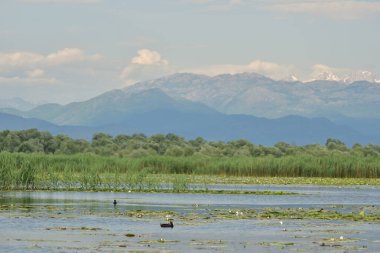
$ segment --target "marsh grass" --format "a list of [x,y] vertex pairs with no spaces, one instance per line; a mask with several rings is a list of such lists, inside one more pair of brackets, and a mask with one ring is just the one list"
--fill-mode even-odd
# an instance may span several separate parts
[[[0,188],[4,190],[17,189],[65,189],[96,190],[100,189],[119,190],[136,190],[159,189],[163,183],[169,184],[174,191],[181,191],[188,190],[191,177],[199,175],[201,179],[198,183],[203,183],[207,188],[206,176],[251,178],[255,177],[318,178],[332,178],[341,179],[359,178],[378,179],[380,175],[380,159],[375,157],[361,157],[342,155],[335,155],[319,157],[309,156],[289,156],[277,158],[269,157],[249,158],[245,157],[239,158],[226,157],[218,158],[197,156],[187,157],[151,156],[131,158],[104,157],[91,154],[71,155],[55,155],[10,153],[2,152],[0,156]],[[162,174],[173,175],[162,179],[163,181],[157,180]]]
[[189,189],[189,184],[188,180],[185,175],[175,175],[172,184],[172,190],[175,192],[181,192],[188,191]]

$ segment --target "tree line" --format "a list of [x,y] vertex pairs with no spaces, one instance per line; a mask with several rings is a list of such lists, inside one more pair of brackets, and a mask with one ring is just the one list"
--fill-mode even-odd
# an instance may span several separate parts
[[293,145],[283,142],[279,142],[270,147],[255,144],[243,139],[225,142],[221,141],[207,141],[201,137],[191,140],[187,140],[180,136],[173,134],[156,134],[151,136],[147,136],[143,134],[123,135],[112,136],[104,133],[95,133],[90,141],[79,139],[74,139],[64,135],[53,135],[48,132],[35,129],[29,129],[27,130],[15,131],[5,130],[0,132],[0,152],[21,153],[69,154],[75,154],[90,153],[105,156],[130,157],[138,157],[156,155],[182,157],[192,156],[195,155],[213,157],[264,157],[268,156],[279,157],[297,155],[303,155],[324,156],[334,154],[351,155],[367,157],[368,156],[376,157],[380,156],[380,146],[372,144],[365,145],[355,144],[350,148],[340,140],[331,138],[327,139],[325,145],[316,144],[302,145],[304,146]]

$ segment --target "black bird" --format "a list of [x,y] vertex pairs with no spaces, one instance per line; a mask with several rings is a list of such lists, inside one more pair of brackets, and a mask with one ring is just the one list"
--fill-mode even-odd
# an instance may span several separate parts
[[163,228],[173,228],[174,226],[173,222],[171,221],[168,222],[170,223],[162,223],[159,225]]
[[116,207],[117,202],[115,199],[113,202],[114,207],[115,205]]

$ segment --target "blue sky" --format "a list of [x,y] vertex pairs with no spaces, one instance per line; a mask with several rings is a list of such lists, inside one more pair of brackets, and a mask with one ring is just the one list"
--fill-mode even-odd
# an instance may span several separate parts
[[328,0],[156,0],[0,0],[0,98],[19,97],[38,102],[43,101],[64,103],[86,99],[112,89],[124,87],[138,81],[150,79],[178,72],[188,72],[212,75],[224,73],[255,72],[277,79],[282,79],[292,75],[304,81],[311,80],[323,72],[344,75],[367,69],[376,75],[380,75],[380,1]]

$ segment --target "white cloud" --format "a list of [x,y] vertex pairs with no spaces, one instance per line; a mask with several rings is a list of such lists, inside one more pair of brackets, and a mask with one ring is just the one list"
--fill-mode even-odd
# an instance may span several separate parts
[[157,52],[152,50],[146,49],[139,49],[137,53],[138,55],[134,57],[133,58],[131,62],[132,64],[147,65],[154,65],[152,64],[161,65],[167,65],[168,63],[168,61],[161,58],[161,55]]
[[156,51],[146,49],[142,49],[138,51],[136,56],[132,58],[130,62],[123,70],[119,77],[128,85],[132,85],[140,81],[144,81],[154,79],[179,72],[183,72],[213,76],[224,74],[253,73],[257,73],[275,80],[284,80],[293,81],[298,80],[306,82],[314,80],[324,80],[339,81],[348,83],[359,80],[365,80],[375,82],[380,78],[376,75],[369,71],[361,70],[356,70],[345,68],[336,68],[323,64],[316,64],[310,67],[309,70],[302,70],[296,66],[291,64],[283,64],[261,60],[254,60],[247,64],[238,65],[236,64],[220,64],[189,68],[180,68],[170,64]]
[[0,53],[0,70],[2,70],[12,68],[17,68],[26,66],[30,65],[34,65],[42,62],[44,58],[43,56],[38,54],[27,52],[17,52],[13,53]]
[[213,76],[223,74],[234,74],[248,72],[253,72],[267,76],[274,79],[283,79],[287,78],[291,75],[295,74],[297,72],[296,68],[292,65],[281,64],[265,61],[260,60],[256,60],[246,65],[230,65],[226,64],[222,65],[216,65],[206,66],[199,68],[186,69],[183,71],[192,73],[203,74]]
[[98,54],[86,56],[83,51],[77,48],[65,48],[63,49],[58,51],[54,53],[52,53],[46,56],[46,62],[49,64],[56,65],[69,63],[73,62],[94,61],[98,60],[102,57]]
[[[81,50],[77,48],[65,48],[52,53],[50,53],[45,55],[32,52],[22,52],[0,53],[0,84],[43,84],[55,84],[59,82],[56,78],[46,75],[46,71],[53,73],[61,73],[67,65],[84,62],[93,62],[98,60],[101,58],[99,54],[87,55]],[[58,72],[54,71],[59,68]]]
[[30,78],[43,78],[41,77],[45,76],[45,71],[41,69],[32,69],[34,70],[30,70],[26,72],[27,76]]
[[139,81],[147,80],[156,78],[170,74],[175,73],[175,68],[169,64],[169,62],[161,57],[160,53],[156,51],[148,49],[140,49],[135,57],[133,57],[129,65],[124,68],[120,76],[124,81],[127,85],[131,85]]
[[4,77],[0,76],[0,85],[11,85],[9,84],[16,85],[30,85],[28,84],[35,85],[51,85],[60,83],[60,81],[54,78],[42,77],[21,77],[17,76],[13,77]]
[[366,17],[376,13],[380,13],[380,2],[371,1],[343,0],[312,0],[308,1],[302,0],[296,1],[280,1],[277,3],[270,5],[270,9],[281,12],[294,13],[306,13],[326,16],[331,18],[340,19],[356,19]]
[[336,68],[323,64],[316,64],[314,65],[313,65],[311,69],[312,69],[312,74],[310,75],[317,75],[324,72],[331,73],[345,72],[349,70],[348,69],[342,68]]
[[85,55],[83,51],[77,48],[65,48],[59,51],[45,55],[29,52],[22,52],[4,53],[0,53],[0,70],[7,70],[17,68],[32,68],[46,66],[58,65],[72,63],[76,62],[93,61],[99,60],[102,57],[98,54],[92,55]]
[[0,76],[0,85],[10,85],[8,84],[17,85],[25,85],[34,84],[41,85],[52,84],[56,84],[60,82],[57,79],[46,76],[46,74],[44,70],[39,68],[34,69],[28,70],[21,74],[19,70],[15,71],[17,73],[12,73],[5,76]]

